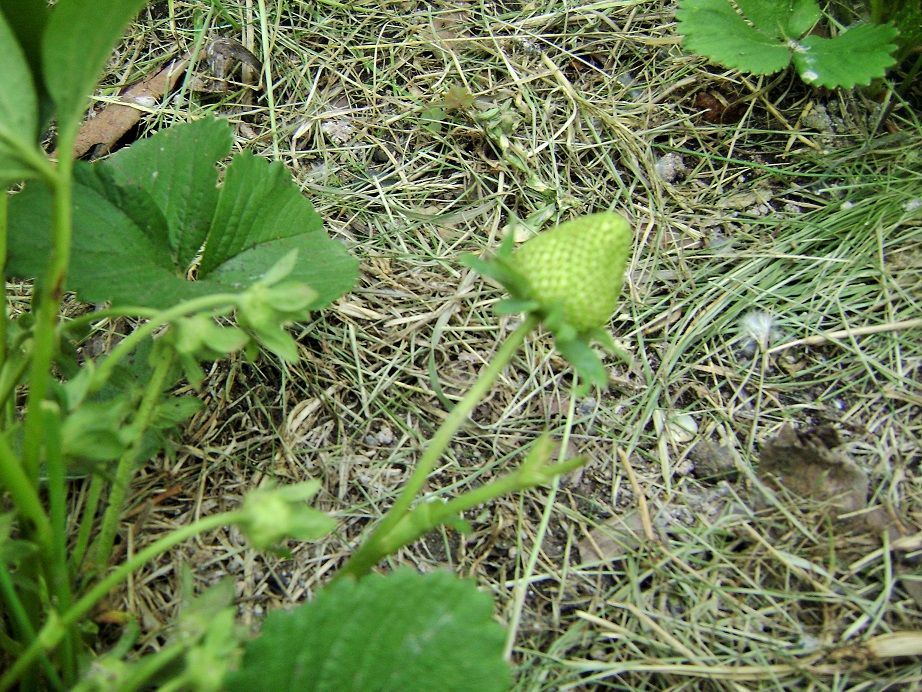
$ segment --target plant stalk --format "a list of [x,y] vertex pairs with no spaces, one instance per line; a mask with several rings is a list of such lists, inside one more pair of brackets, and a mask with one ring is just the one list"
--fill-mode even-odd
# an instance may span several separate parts
[[[6,267],[8,230],[8,190],[4,187],[0,187],[0,267]],[[0,284],[0,300],[2,300],[2,307],[0,307],[0,372],[5,365],[7,357],[8,323],[9,316],[7,311],[6,290],[5,276],[4,280]],[[0,397],[0,404],[6,401]]]
[[547,460],[546,456],[540,460],[540,466],[538,471],[529,470],[527,462],[520,468],[487,484],[467,492],[445,503],[420,503],[381,540],[381,548],[387,554],[391,554],[402,547],[411,543],[427,533],[433,528],[466,511],[500,497],[531,488],[574,470],[585,462],[585,458],[579,457],[551,466],[544,466]]
[[33,299],[37,304],[32,352],[32,359],[23,432],[23,467],[32,484],[37,484],[43,437],[41,429],[43,415],[40,404],[46,398],[51,377],[51,366],[56,344],[56,328],[70,257],[72,234],[73,157],[72,153],[75,130],[73,126],[61,128],[58,151],[61,155],[57,169],[50,181],[53,185],[54,201],[52,216],[52,249],[47,272]]
[[[36,641],[36,634],[24,607],[18,596],[12,577],[1,559],[0,562],[0,591],[7,606],[7,612],[14,630],[18,632],[17,636],[19,640],[31,645]],[[45,652],[41,651],[38,657],[39,663],[53,688],[57,690],[64,690],[65,688],[56,670],[52,665]]]
[[475,407],[486,395],[497,378],[523,343],[528,334],[536,328],[540,320],[536,316],[529,314],[514,332],[509,336],[483,371],[479,379],[450,413],[436,432],[416,466],[413,473],[395,502],[372,533],[346,563],[334,579],[339,579],[345,576],[359,578],[367,574],[377,562],[387,555],[386,538],[395,526],[403,520],[435,465],[442,456],[451,440],[467,419]]
[[55,648],[66,633],[67,629],[75,625],[89,613],[95,605],[107,595],[109,591],[146,563],[175,546],[201,533],[241,522],[245,516],[241,511],[232,511],[203,518],[191,524],[179,528],[141,550],[92,587],[64,613],[59,618],[49,620],[40,631],[34,642],[26,649],[15,663],[0,679],[0,692],[8,690],[20,676],[43,652]]
[[152,374],[148,382],[135,419],[132,424],[132,438],[127,449],[120,459],[110,491],[108,505],[105,511],[99,533],[94,546],[94,569],[104,571],[108,566],[115,537],[132,476],[145,431],[149,428],[162,393],[174,356],[171,350],[164,349],[160,351]]
[[[71,588],[71,574],[67,562],[67,545],[68,535],[66,530],[67,500],[64,456],[61,443],[60,412],[57,406],[47,401],[42,404],[44,411],[44,424],[48,503],[51,523],[50,558],[42,561],[45,572],[45,579],[50,591],[54,596],[54,607],[56,611],[65,611],[71,606],[73,599]],[[71,688],[75,683],[78,670],[75,645],[79,634],[73,626],[67,632],[59,657],[59,664],[66,687]]]

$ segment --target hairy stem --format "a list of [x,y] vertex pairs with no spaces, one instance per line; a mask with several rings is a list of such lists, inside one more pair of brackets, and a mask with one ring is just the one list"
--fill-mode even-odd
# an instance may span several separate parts
[[54,198],[52,217],[52,245],[47,272],[33,299],[35,318],[35,325],[32,349],[32,359],[23,432],[23,468],[33,485],[37,483],[43,437],[41,429],[42,421],[41,402],[46,398],[51,376],[51,365],[56,343],[56,327],[70,256],[72,229],[72,177],[73,159],[68,152],[72,149],[73,132],[70,140],[58,143],[64,147],[53,182]]
[[540,319],[530,314],[500,348],[484,370],[478,380],[451,412],[436,432],[396,501],[384,516],[379,524],[336,576],[337,579],[347,576],[358,578],[366,575],[377,562],[389,553],[384,543],[387,536],[404,517],[451,440],[476,406],[480,402],[527,337],[538,325]]
[[91,611],[94,606],[108,594],[110,590],[123,581],[133,572],[151,560],[175,546],[197,535],[220,527],[239,523],[245,517],[241,511],[223,513],[203,518],[192,524],[179,528],[136,553],[132,558],[119,566],[89,590],[57,619],[47,621],[35,640],[20,656],[15,663],[0,679],[0,692],[8,690],[20,676],[43,652],[53,650],[65,635],[67,629],[75,625]]
[[114,480],[110,491],[109,500],[95,545],[95,569],[105,570],[108,565],[118,525],[144,434],[150,426],[173,360],[173,352],[165,348],[158,355],[153,372],[148,382],[135,419],[132,424],[132,437],[128,448],[119,461]]

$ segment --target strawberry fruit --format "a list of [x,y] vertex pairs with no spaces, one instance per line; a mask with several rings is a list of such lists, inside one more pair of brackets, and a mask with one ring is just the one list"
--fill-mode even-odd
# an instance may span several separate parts
[[559,317],[581,334],[603,327],[612,316],[619,300],[625,266],[630,253],[632,237],[630,227],[624,218],[614,213],[597,213],[568,221],[527,241],[510,256],[509,263],[528,283],[529,291],[528,299],[538,302],[542,313],[549,316],[559,311]]

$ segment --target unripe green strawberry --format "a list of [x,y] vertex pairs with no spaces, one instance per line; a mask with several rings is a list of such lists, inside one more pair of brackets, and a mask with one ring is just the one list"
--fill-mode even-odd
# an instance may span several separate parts
[[557,306],[561,309],[563,319],[580,333],[603,327],[612,316],[618,303],[624,271],[631,247],[631,230],[626,220],[616,213],[598,213],[568,221],[525,242],[510,258],[510,263],[529,282],[530,298],[541,304],[541,309],[547,312]]

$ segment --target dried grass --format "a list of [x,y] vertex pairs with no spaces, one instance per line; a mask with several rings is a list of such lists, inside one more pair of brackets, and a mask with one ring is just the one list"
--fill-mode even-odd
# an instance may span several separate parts
[[[179,601],[180,565],[191,564],[200,587],[229,574],[235,581],[242,620],[255,625],[264,611],[304,600],[326,581],[369,525],[385,511],[429,436],[514,324],[490,312],[500,293],[459,264],[461,253],[490,251],[507,229],[541,226],[592,210],[615,209],[632,218],[637,238],[625,303],[613,326],[636,360],[630,371],[613,362],[611,391],[574,401],[569,370],[544,337],[532,340],[483,403],[429,481],[433,496],[452,495],[502,472],[545,428],[592,461],[554,487],[503,499],[468,516],[472,534],[437,531],[390,560],[425,570],[445,568],[476,578],[496,599],[523,689],[916,689],[922,672],[918,658],[877,658],[858,646],[888,632],[922,629],[920,606],[907,591],[891,548],[867,533],[849,536],[817,509],[793,498],[763,509],[720,499],[746,494],[746,472],[732,485],[694,470],[696,444],[724,445],[739,471],[753,468],[760,445],[787,423],[833,422],[872,479],[873,502],[920,526],[919,472],[922,398],[920,328],[891,328],[922,313],[919,195],[919,121],[903,103],[888,116],[902,138],[872,150],[880,109],[860,95],[820,94],[785,76],[754,80],[716,69],[681,51],[668,2],[523,3],[276,2],[261,15],[261,1],[173,2],[149,8],[113,61],[106,85],[126,84],[156,70],[169,56],[216,36],[238,37],[269,65],[272,87],[255,99],[245,91],[203,98],[184,89],[144,121],[148,131],[214,112],[236,125],[238,147],[283,160],[336,236],[363,260],[361,283],[334,306],[298,328],[303,358],[295,367],[237,361],[212,367],[202,393],[207,408],[190,423],[173,453],[140,468],[123,534],[126,551],[200,515],[234,506],[264,480],[324,479],[318,505],[340,519],[338,532],[317,544],[293,545],[290,559],[254,553],[233,529],[202,537],[147,567],[109,604],[141,617],[148,648],[160,647]],[[634,511],[641,492],[661,534],[602,565],[580,556],[577,543],[609,516]],[[693,100],[703,90],[741,101],[739,122],[708,124]],[[452,87],[470,91],[475,101],[434,124],[431,114]],[[518,169],[477,114],[499,109]],[[753,310],[767,314],[766,351],[751,343],[741,319]],[[691,440],[672,439],[661,423],[680,413],[691,415],[698,429]],[[833,129],[820,132],[809,114],[831,113]],[[626,454],[637,477],[634,490],[616,452]],[[797,341],[832,333],[826,344]]]

